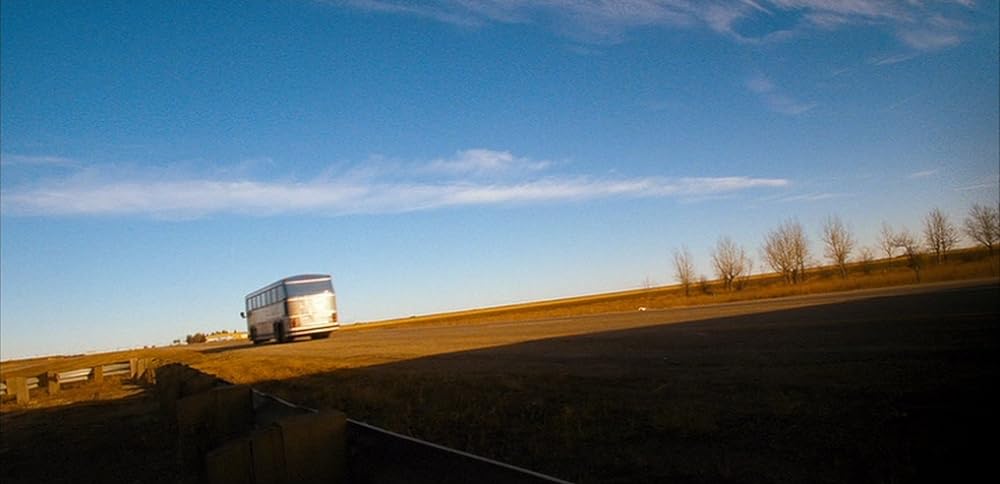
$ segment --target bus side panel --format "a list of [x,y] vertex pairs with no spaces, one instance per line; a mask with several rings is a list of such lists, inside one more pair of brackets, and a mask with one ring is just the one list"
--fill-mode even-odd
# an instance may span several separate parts
[[283,302],[277,303],[262,307],[250,312],[247,319],[248,329],[254,328],[256,334],[259,339],[273,337],[273,327],[274,323],[283,321],[285,316],[285,306]]

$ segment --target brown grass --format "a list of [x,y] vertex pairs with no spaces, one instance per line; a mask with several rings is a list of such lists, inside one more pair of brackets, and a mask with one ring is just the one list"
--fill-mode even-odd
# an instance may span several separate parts
[[537,319],[634,311],[643,308],[650,310],[775,298],[780,297],[898,286],[923,282],[939,282],[983,278],[999,278],[1000,256],[991,257],[982,249],[955,250],[943,264],[932,264],[928,258],[923,257],[919,282],[914,271],[909,268],[904,257],[876,260],[866,267],[860,263],[849,264],[847,278],[842,278],[835,267],[829,265],[808,270],[804,283],[788,284],[778,275],[771,273],[752,276],[744,280],[738,290],[726,291],[720,281],[709,281],[704,288],[695,283],[690,289],[690,295],[685,296],[681,286],[676,285],[502,306],[403,318],[358,325],[358,329],[380,324],[398,325],[403,324],[444,323],[465,324],[480,322]]
[[[857,264],[845,280],[826,268],[813,270],[804,284],[788,285],[769,275],[751,278],[740,291],[724,292],[710,284],[710,292],[685,297],[676,286],[445,314],[365,325],[338,332],[329,340],[255,347],[244,343],[190,346],[79,357],[2,363],[0,372],[29,374],[40,369],[71,369],[143,355],[184,362],[238,383],[250,383],[301,404],[345,410],[351,418],[580,482],[904,482],[947,478],[950,468],[974,469],[982,453],[972,448],[991,412],[984,390],[998,377],[995,301],[959,300],[948,294],[936,298],[876,299],[861,307],[811,307],[784,300],[764,314],[721,308],[707,320],[694,305],[909,284],[916,278],[898,258],[873,264],[868,275]],[[920,274],[923,282],[996,276],[990,260],[976,251],[957,253],[944,265],[926,265]],[[575,316],[555,323],[532,324],[537,319]],[[657,314],[635,310],[692,307]],[[528,321],[523,324],[488,325],[492,321]]]

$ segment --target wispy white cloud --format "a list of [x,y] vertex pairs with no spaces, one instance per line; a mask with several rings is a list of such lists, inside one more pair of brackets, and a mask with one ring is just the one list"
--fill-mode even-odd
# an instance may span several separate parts
[[932,169],[928,170],[924,170],[911,173],[906,176],[910,179],[914,179],[925,178],[930,177],[938,173],[940,171],[937,169]]
[[980,179],[967,182],[955,188],[956,191],[969,191],[988,190],[995,193],[1000,191],[1000,176],[996,175],[980,177],[978,178]]
[[508,151],[499,151],[479,148],[460,151],[450,158],[434,160],[427,165],[427,170],[449,174],[497,174],[513,172],[533,172],[542,170],[551,165],[551,161],[537,161],[522,157],[516,157]]
[[[214,214],[234,214],[267,215],[302,213],[338,215],[362,213],[395,213],[448,207],[581,201],[602,198],[631,198],[694,197],[737,193],[754,188],[780,188],[790,184],[786,179],[739,176],[674,178],[657,177],[605,178],[584,175],[540,174],[540,163],[502,151],[470,150],[461,152],[454,158],[429,162],[412,171],[416,174],[442,168],[452,171],[453,176],[445,176],[433,181],[386,179],[377,175],[357,176],[350,173],[340,177],[323,176],[309,181],[266,181],[223,177],[191,176],[165,179],[136,172],[124,179],[92,167],[68,178],[41,180],[29,186],[20,186],[4,191],[4,214],[27,216],[136,215],[178,219],[194,218]],[[515,180],[498,181],[489,177],[465,176],[462,170],[486,170],[501,169],[513,165],[531,167]]]
[[961,37],[955,31],[928,30],[926,29],[903,30],[898,34],[900,39],[908,46],[919,51],[932,51],[954,46],[961,43]]
[[818,103],[801,101],[790,96],[782,91],[772,82],[767,78],[761,75],[756,75],[749,78],[746,82],[746,88],[760,97],[763,102],[772,110],[779,113],[789,115],[796,115],[804,113],[816,107]]
[[904,53],[875,57],[869,60],[869,64],[880,66],[883,65],[891,65],[907,61],[918,57],[922,54],[919,52],[908,52]]
[[[965,26],[954,17],[954,6],[967,11],[976,7],[971,1],[935,2],[928,4],[919,1],[855,0],[838,1],[822,0],[618,0],[367,0],[327,0],[327,2],[367,11],[416,16],[465,27],[480,27],[492,23],[533,23],[547,25],[562,35],[586,42],[612,43],[621,41],[627,31],[635,28],[653,26],[672,28],[705,28],[743,43],[759,43],[782,40],[816,29],[829,31],[851,25],[889,29],[903,43],[915,49],[937,49],[962,40],[955,34]],[[740,27],[742,23],[779,14],[796,15],[800,20],[792,27],[751,36],[741,34]]]
[[800,194],[791,196],[778,197],[773,200],[780,203],[805,202],[811,202],[848,197],[852,194],[839,192],[821,192],[819,193]]
[[78,162],[70,158],[58,156],[34,156],[11,154],[4,153],[0,155],[0,165],[7,166],[14,166],[18,165],[27,166],[76,166]]

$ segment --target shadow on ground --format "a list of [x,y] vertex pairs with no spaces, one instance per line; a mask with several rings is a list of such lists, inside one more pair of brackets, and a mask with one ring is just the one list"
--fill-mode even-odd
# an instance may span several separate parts
[[998,379],[998,287],[994,286],[917,295],[885,297],[749,315],[556,338],[260,383],[257,387],[310,406],[342,409],[352,418],[566,479],[583,482],[918,482],[962,480],[989,466],[989,442],[997,434],[990,389]]
[[173,483],[183,481],[186,477],[177,469],[176,440],[160,414],[158,400],[144,391],[138,390],[122,398],[90,400],[59,406],[8,411],[0,415],[0,483],[103,483],[107,482],[132,483]]
[[[492,348],[443,354],[393,363],[256,383],[255,387],[307,406],[345,410],[350,418],[578,482],[930,482],[969,480],[991,468],[992,445],[997,429],[991,388],[1000,378],[997,285],[906,296],[878,297],[850,302],[540,340]],[[139,395],[128,398],[4,414],[0,455],[2,482],[177,482],[171,443],[151,397]]]

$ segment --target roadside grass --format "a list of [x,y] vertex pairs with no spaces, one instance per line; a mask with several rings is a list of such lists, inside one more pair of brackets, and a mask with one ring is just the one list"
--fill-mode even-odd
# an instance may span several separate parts
[[[606,372],[588,356],[563,368],[558,358],[543,370],[531,365],[484,369],[474,364],[484,358],[503,357],[504,348],[473,351],[466,361],[462,356],[431,357],[371,367],[346,369],[258,383],[259,388],[316,408],[344,410],[350,417],[419,438],[578,482],[910,482],[923,479],[921,471],[957,464],[969,424],[986,418],[984,402],[974,388],[996,375],[995,367],[982,365],[983,355],[953,356],[927,339],[933,334],[965,339],[961,347],[973,347],[983,335],[978,324],[926,322],[928,330],[911,327],[906,335],[897,336],[892,322],[873,329],[859,327],[832,344],[828,333],[806,331],[786,337],[792,347],[807,350],[784,353],[770,342],[776,335],[750,318],[707,350],[674,344],[688,328],[677,326],[658,329],[655,337],[635,333],[635,341],[663,349],[668,358],[646,359],[617,355],[620,371]],[[929,450],[939,462],[920,460]],[[866,341],[862,348],[853,348],[846,341]]]
[[[480,362],[503,358],[508,348],[496,347],[356,368],[321,369],[338,358],[336,341],[302,343],[331,349],[322,362],[269,353],[268,346],[247,349],[254,358],[256,387],[302,404],[345,411],[349,417],[413,436],[579,482],[906,482],[935,478],[920,473],[931,462],[955,463],[964,447],[941,447],[965,438],[971,423],[986,421],[983,399],[976,389],[998,377],[994,356],[996,334],[977,321],[915,322],[902,334],[889,322],[869,328],[831,328],[820,332],[773,330],[748,315],[740,320],[739,331],[719,332],[698,323],[630,331],[595,354],[585,353],[569,361],[543,359],[539,364],[512,361],[511,366],[479,367]],[[770,274],[745,279],[740,290],[724,291],[715,281],[693,287],[690,297],[674,286],[390,321],[385,324],[472,325],[494,321],[528,320],[667,308],[913,284],[917,275],[902,258],[852,265],[846,279],[831,268],[812,269],[804,283],[791,285]],[[77,357],[2,363],[0,369],[26,373],[51,364],[68,370],[141,354],[237,374],[246,363],[235,353],[208,354],[201,345]],[[981,251],[955,251],[943,265],[922,261],[920,282],[997,277],[996,262]],[[580,345],[586,336],[535,342],[531,354],[547,354],[553,344]],[[717,339],[703,345],[686,345],[702,330]],[[631,347],[657,354],[655,358],[629,353]]]
[[940,264],[932,262],[929,256],[921,256],[919,273],[911,269],[905,257],[875,260],[867,263],[856,262],[849,265],[847,277],[841,277],[834,266],[821,266],[807,270],[804,282],[789,285],[778,275],[771,273],[753,275],[740,281],[737,289],[726,290],[718,280],[692,284],[686,296],[681,285],[674,285],[585,296],[419,316],[352,325],[344,329],[352,330],[387,324],[468,324],[552,318],[692,306],[854,290],[879,288],[921,283],[983,278],[1000,278],[1000,254],[991,255],[983,249],[956,249]]

